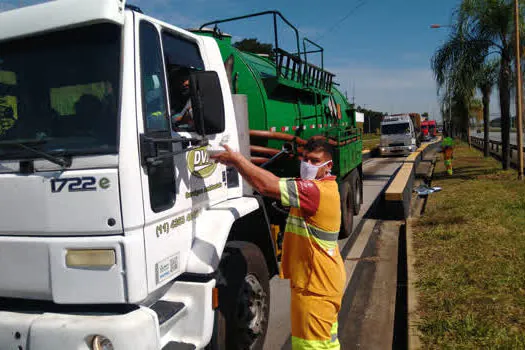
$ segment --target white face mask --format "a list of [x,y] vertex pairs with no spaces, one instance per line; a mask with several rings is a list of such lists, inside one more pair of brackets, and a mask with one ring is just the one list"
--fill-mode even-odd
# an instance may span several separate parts
[[317,175],[318,169],[326,165],[332,161],[330,160],[326,162],[316,166],[311,164],[304,161],[301,161],[300,168],[300,177],[305,180],[311,180],[315,179]]

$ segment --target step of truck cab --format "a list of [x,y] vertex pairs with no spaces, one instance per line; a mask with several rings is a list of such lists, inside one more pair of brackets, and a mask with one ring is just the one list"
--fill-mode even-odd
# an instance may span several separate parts
[[161,328],[167,322],[171,320],[177,316],[181,317],[185,310],[185,304],[181,302],[175,302],[160,300],[149,307],[157,314],[159,320],[159,324]]
[[185,343],[175,342],[169,342],[169,343],[165,345],[162,349],[163,350],[194,350],[196,349],[195,345]]
[[175,323],[186,314],[187,310],[186,306],[183,302],[178,302],[162,300],[159,300],[149,307],[157,314],[159,320],[160,336],[164,336]]

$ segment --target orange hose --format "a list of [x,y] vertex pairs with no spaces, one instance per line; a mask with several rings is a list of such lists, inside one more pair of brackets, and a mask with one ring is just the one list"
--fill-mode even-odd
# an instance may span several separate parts
[[305,145],[307,141],[304,140],[300,138],[289,134],[278,132],[273,132],[261,130],[250,130],[250,136],[255,137],[285,141],[293,142],[294,140],[297,144],[301,145]]
[[[307,141],[299,137],[284,133],[280,132],[273,132],[261,130],[250,130],[250,136],[255,137],[267,139],[271,139],[291,142],[295,142],[299,145],[306,145]],[[338,142],[332,139],[322,135],[312,136],[312,139],[319,139],[328,140],[329,144],[333,146],[342,146],[356,141],[359,139],[356,137],[343,142]]]
[[265,147],[252,145],[250,147],[250,152],[253,153],[263,154],[266,155],[273,156],[278,153],[279,153],[279,150],[272,148]]

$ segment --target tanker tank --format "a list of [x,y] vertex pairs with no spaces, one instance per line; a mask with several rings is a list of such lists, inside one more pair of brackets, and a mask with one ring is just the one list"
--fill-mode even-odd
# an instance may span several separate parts
[[[259,13],[210,22],[190,31],[200,35],[213,37],[218,44],[229,80],[232,94],[242,94],[247,96],[248,106],[248,124],[250,131],[250,147],[251,161],[271,171],[279,177],[291,177],[298,176],[298,162],[301,158],[302,148],[310,137],[326,138],[334,146],[334,164],[332,172],[338,178],[343,206],[343,236],[348,236],[351,232],[353,211],[356,215],[362,201],[362,140],[361,133],[356,124],[355,111],[342,93],[336,88],[334,80],[335,75],[324,69],[324,49],[308,39],[303,38],[303,50],[299,44],[299,37],[297,29],[277,11],[267,11]],[[221,23],[230,22],[264,15],[273,16],[275,41],[270,55],[257,54],[238,50],[232,43],[231,35],[222,33],[217,25]],[[293,54],[280,48],[277,32],[277,19],[284,21],[296,34],[296,50]],[[321,67],[310,63],[313,53],[321,53]],[[307,45],[316,47],[307,51]]]

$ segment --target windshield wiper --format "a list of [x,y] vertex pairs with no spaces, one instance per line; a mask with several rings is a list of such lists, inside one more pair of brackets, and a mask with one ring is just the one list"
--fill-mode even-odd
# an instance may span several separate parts
[[61,158],[35,148],[28,146],[28,144],[42,144],[46,143],[46,140],[27,140],[22,141],[8,141],[0,142],[0,148],[7,146],[13,146],[21,148],[41,157],[53,163],[61,166],[67,168],[71,166],[72,162],[71,158],[67,157]]

